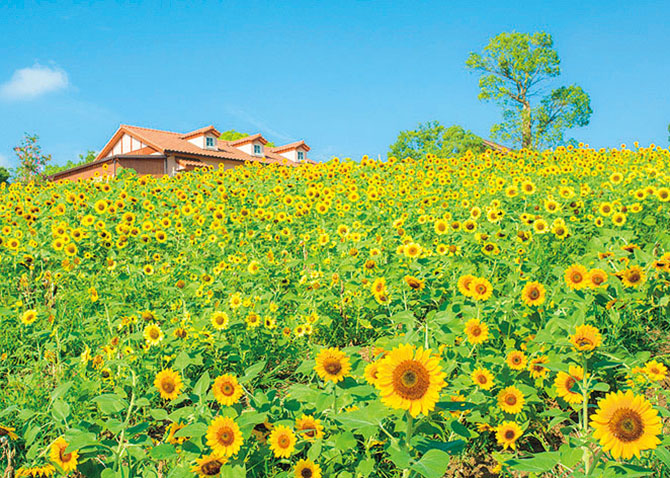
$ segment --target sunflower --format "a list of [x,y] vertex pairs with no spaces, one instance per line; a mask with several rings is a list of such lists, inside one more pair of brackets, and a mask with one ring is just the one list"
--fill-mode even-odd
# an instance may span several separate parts
[[471,274],[467,274],[459,278],[457,285],[458,289],[461,293],[463,295],[467,297],[472,297],[472,290],[471,288],[472,282],[477,278]]
[[308,440],[312,440],[324,437],[323,426],[320,420],[316,419],[312,416],[303,414],[300,418],[296,419],[296,431]]
[[177,398],[181,391],[183,385],[181,377],[179,373],[170,369],[164,369],[155,376],[154,385],[158,390],[163,399],[170,400]]
[[469,342],[474,345],[484,343],[488,338],[488,326],[477,319],[473,318],[466,323],[465,330]]
[[[643,369],[644,372],[650,380],[655,381],[660,381],[664,379],[667,375],[667,367],[662,363],[653,360],[646,363]],[[1,434],[1,426],[0,428],[0,436]]]
[[587,277],[587,282],[589,287],[594,289],[602,286],[606,284],[607,278],[607,273],[601,269],[596,268],[590,270]]
[[566,270],[564,275],[565,281],[569,288],[577,290],[581,290],[587,286],[587,281],[588,273],[587,269],[583,266],[579,264],[572,265]]
[[243,393],[243,389],[239,384],[235,376],[228,374],[223,374],[215,379],[212,389],[215,398],[219,404],[226,406],[231,406],[238,402]]
[[29,325],[35,322],[37,318],[37,314],[36,310],[32,309],[31,309],[24,312],[21,317],[21,322],[26,325]]
[[309,459],[301,459],[296,465],[294,469],[294,478],[322,478],[322,471],[320,466]]
[[336,348],[327,348],[329,349],[324,349],[317,355],[314,369],[321,378],[325,381],[331,381],[336,383],[344,379],[344,377],[349,375],[351,368],[349,360],[345,353]]
[[599,440],[604,451],[609,451],[614,459],[624,458],[629,460],[634,455],[639,459],[641,450],[654,449],[660,442],[659,436],[662,431],[662,425],[658,413],[643,395],[635,395],[633,391],[629,390],[625,392],[611,392],[598,402],[598,410],[592,415],[590,424],[594,429],[594,437]]
[[422,251],[421,245],[411,242],[407,244],[406,244],[404,248],[404,255],[409,258],[413,259],[419,257]]
[[227,313],[219,311],[212,313],[211,322],[214,328],[217,330],[225,329],[228,325],[229,321],[229,317]]
[[510,448],[514,450],[516,449],[516,441],[523,433],[522,429],[520,428],[518,424],[512,421],[504,421],[495,428],[497,441],[499,445],[501,445],[506,449]]
[[13,427],[9,427],[0,425],[0,438],[6,436],[10,439],[15,440],[19,437],[18,436],[15,432],[15,428]]
[[64,453],[68,446],[68,442],[62,437],[58,437],[52,444],[50,448],[50,454],[49,454],[51,461],[58,465],[65,473],[76,470],[78,459],[78,451],[73,451],[69,453]]
[[548,356],[542,355],[543,356],[536,357],[530,360],[529,363],[528,368],[530,372],[531,378],[538,379],[542,379],[548,374],[548,369],[542,365],[549,362]]
[[237,454],[243,443],[243,438],[239,427],[232,418],[228,417],[219,416],[212,421],[207,430],[206,437],[208,446],[212,449],[215,455],[223,457],[227,457]]
[[196,460],[196,464],[191,469],[191,471],[201,478],[219,476],[223,466],[227,462],[227,458],[211,454],[202,457]]
[[474,383],[481,388],[485,390],[490,390],[493,386],[493,377],[492,373],[488,370],[484,368],[480,368],[472,371],[471,377]]
[[584,376],[583,368],[580,366],[569,365],[569,373],[561,372],[558,373],[554,383],[558,396],[562,397],[567,402],[571,404],[583,402],[583,393],[571,391],[577,382],[583,380]]
[[22,467],[17,470],[15,474],[16,478],[27,478],[31,477],[36,478],[38,477],[43,478],[50,478],[55,475],[56,469],[51,465],[42,465],[44,466],[32,467],[27,467],[29,468]]
[[537,282],[530,282],[526,283],[522,291],[522,300],[526,305],[531,306],[538,306],[542,305],[545,301],[546,297],[546,292],[545,288],[541,283]]
[[143,332],[143,335],[148,345],[152,346],[157,344],[164,339],[164,334],[160,327],[157,324],[153,323],[146,326]]
[[516,386],[510,386],[503,389],[499,392],[497,397],[498,401],[498,407],[503,411],[512,414],[517,414],[521,411],[525,402],[525,399],[522,392]]
[[411,288],[415,290],[423,290],[425,286],[425,282],[413,276],[405,276],[404,279],[407,285]]
[[470,288],[472,295],[471,297],[475,300],[487,300],[492,294],[492,285],[487,279],[483,278],[475,278],[472,282]]
[[270,444],[270,447],[276,458],[288,458],[294,450],[297,439],[295,435],[291,429],[283,425],[276,425],[271,432],[268,440]]
[[446,386],[444,379],[446,375],[442,370],[439,364],[439,358],[433,355],[430,349],[426,350],[422,348],[415,349],[411,344],[404,344],[396,347],[380,360],[377,386],[380,391],[382,401],[387,407],[407,410],[415,418],[420,412],[426,415],[433,409],[438,400],[441,389]]
[[632,266],[618,273],[619,278],[622,280],[624,287],[631,287],[636,288],[645,282],[646,276],[644,270],[639,266]]
[[596,327],[589,325],[581,325],[577,326],[575,334],[570,336],[570,343],[572,343],[575,349],[579,351],[591,351],[602,344],[602,337],[599,331]]
[[527,361],[526,355],[522,351],[514,350],[508,354],[506,358],[506,362],[509,367],[514,370],[522,370],[526,367]]
[[379,361],[374,362],[370,363],[365,367],[364,372],[364,378],[370,385],[377,386],[378,381]]

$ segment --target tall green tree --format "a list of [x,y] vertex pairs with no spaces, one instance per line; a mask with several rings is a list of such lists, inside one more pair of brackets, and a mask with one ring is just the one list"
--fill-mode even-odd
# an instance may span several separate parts
[[52,175],[57,173],[63,171],[94,161],[97,156],[96,152],[92,150],[88,150],[86,154],[78,154],[79,160],[75,161],[70,160],[64,165],[47,165],[44,171],[46,175]]
[[11,175],[10,171],[6,168],[4,167],[0,167],[0,184],[8,182]]
[[485,148],[482,139],[471,132],[458,125],[447,127],[436,121],[431,121],[420,123],[415,130],[406,130],[400,132],[395,143],[390,146],[388,156],[403,159],[408,157],[417,158],[423,157],[429,153],[441,157],[459,156],[470,150],[475,153],[481,153]]
[[491,132],[493,137],[526,148],[541,148],[566,144],[565,131],[574,127],[588,125],[592,113],[589,96],[580,86],[574,85],[558,87],[548,92],[548,82],[560,75],[560,58],[554,49],[551,35],[542,32],[533,33],[502,33],[491,39],[482,53],[472,52],[466,62],[467,67],[479,73],[480,100],[495,101],[502,109],[502,122],[493,126]]

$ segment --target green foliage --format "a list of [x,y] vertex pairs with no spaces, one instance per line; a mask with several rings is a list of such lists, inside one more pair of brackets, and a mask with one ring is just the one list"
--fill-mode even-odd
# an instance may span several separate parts
[[86,154],[79,154],[79,160],[77,161],[68,160],[68,162],[64,165],[47,165],[45,168],[45,175],[51,175],[94,161],[97,155],[95,151],[89,149]]
[[408,158],[421,158],[428,154],[433,154],[439,157],[459,156],[469,151],[480,153],[484,151],[485,147],[481,139],[470,131],[458,125],[447,127],[442,125],[436,120],[418,124],[418,129],[401,131],[395,143],[391,145],[388,155],[401,159]]
[[[250,135],[246,133],[241,133],[235,130],[228,130],[221,133],[219,139],[227,141],[234,141]],[[268,147],[275,147],[275,142],[269,142],[265,145]]]
[[4,167],[0,167],[0,184],[5,183],[7,183],[11,175],[10,171],[6,168]]
[[536,149],[567,144],[564,132],[574,127],[588,125],[592,113],[589,95],[578,85],[557,87],[538,101],[534,101],[542,92],[547,80],[560,76],[560,60],[554,48],[551,35],[541,32],[532,34],[512,32],[502,33],[491,39],[485,48],[483,54],[472,52],[466,62],[468,68],[481,73],[479,80],[480,93],[479,98],[486,101],[495,101],[502,109],[502,122],[493,126],[491,131],[493,137],[526,148]]

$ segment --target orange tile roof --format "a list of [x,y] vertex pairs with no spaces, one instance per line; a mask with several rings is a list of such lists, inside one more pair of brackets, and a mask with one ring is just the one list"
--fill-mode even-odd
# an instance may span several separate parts
[[181,136],[183,139],[187,139],[204,134],[210,132],[212,132],[217,138],[222,135],[221,134],[213,125],[209,125],[211,126],[204,127],[185,134]]
[[271,147],[271,152],[278,153],[294,149],[296,149],[301,146],[305,148],[308,152],[311,148],[305,143],[304,139],[299,141],[280,146],[272,148]]
[[203,149],[189,142],[185,137],[191,137],[200,132],[215,130],[218,134],[215,128],[211,127],[202,128],[186,134],[178,133],[122,124],[114,135],[101,151],[97,158],[98,160],[106,157],[118,140],[126,133],[167,156],[171,153],[179,155],[183,154],[195,159],[199,157],[268,163],[275,163],[292,165],[296,164],[267,149],[264,157],[253,156],[234,147],[259,138],[264,144],[268,142],[259,134],[245,137],[235,141],[230,141],[217,140],[217,149]]
[[249,135],[229,142],[229,144],[233,146],[237,146],[245,144],[253,141],[258,140],[264,145],[269,142],[259,133],[253,135]]

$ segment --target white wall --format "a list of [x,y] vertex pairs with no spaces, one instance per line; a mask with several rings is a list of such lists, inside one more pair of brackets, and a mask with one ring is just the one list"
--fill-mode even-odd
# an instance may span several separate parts
[[133,152],[141,149],[147,146],[147,145],[129,135],[124,133],[124,135],[115,143],[107,157],[115,155],[124,154],[129,154]]

